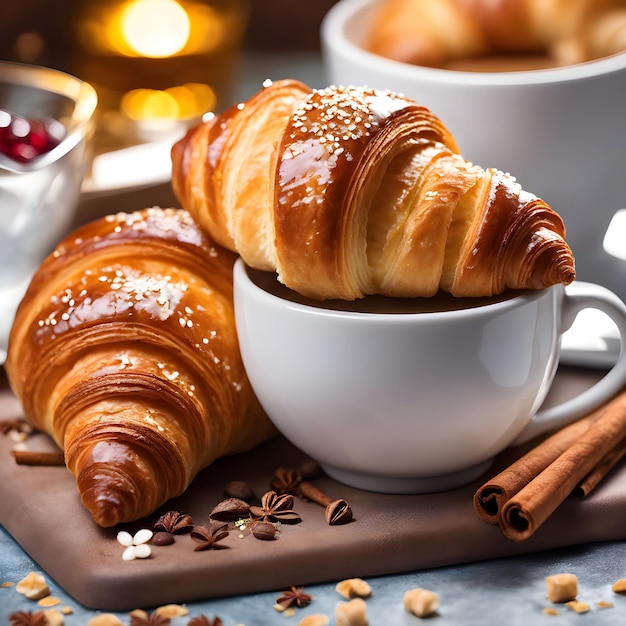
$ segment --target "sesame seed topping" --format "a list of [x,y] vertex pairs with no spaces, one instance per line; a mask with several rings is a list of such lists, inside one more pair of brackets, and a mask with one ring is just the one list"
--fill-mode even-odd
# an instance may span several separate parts
[[[371,134],[390,114],[408,106],[412,103],[402,96],[389,91],[383,91],[362,87],[341,87],[331,86],[324,89],[313,90],[308,98],[295,111],[292,116],[290,137],[292,141],[285,149],[283,157],[287,159],[295,159],[305,154],[312,142],[302,137],[309,137],[326,151],[326,168],[330,171],[338,166],[338,158],[349,161],[353,160],[359,149],[352,146]],[[315,161],[319,160],[319,156],[315,156]]]

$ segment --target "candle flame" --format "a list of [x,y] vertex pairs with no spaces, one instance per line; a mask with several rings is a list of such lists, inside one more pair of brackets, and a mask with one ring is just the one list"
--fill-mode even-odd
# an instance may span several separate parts
[[185,46],[189,39],[191,28],[189,16],[183,7],[174,0],[134,0],[125,7],[120,17],[121,34],[134,53],[144,57],[161,58],[170,56],[179,53]]

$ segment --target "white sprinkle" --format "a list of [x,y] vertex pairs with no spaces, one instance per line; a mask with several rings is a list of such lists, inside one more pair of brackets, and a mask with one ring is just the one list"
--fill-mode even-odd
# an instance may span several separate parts
[[145,544],[141,544],[134,547],[135,558],[142,559],[149,558],[151,555],[151,547]]
[[133,539],[133,543],[136,545],[143,544],[149,541],[153,537],[153,532],[149,529],[141,529],[134,535]]
[[123,546],[127,547],[133,545],[133,538],[131,534],[126,531],[119,531],[117,535],[117,541]]
[[135,559],[136,557],[136,547],[131,545],[132,546],[129,546],[123,551],[122,556],[122,560],[125,561],[131,561]]
[[153,537],[153,532],[149,529],[140,529],[133,537],[126,531],[120,531],[117,535],[117,540],[125,549],[122,555],[122,560],[126,561],[130,561],[138,558],[142,559],[147,558],[151,555],[151,547],[147,543]]

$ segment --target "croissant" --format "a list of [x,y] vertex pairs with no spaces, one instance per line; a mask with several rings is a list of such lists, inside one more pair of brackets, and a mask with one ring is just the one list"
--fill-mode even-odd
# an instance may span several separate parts
[[34,427],[49,434],[64,451],[66,465],[75,477],[82,502],[99,526],[108,527],[148,516],[167,500],[182,493],[200,470],[224,455],[245,451],[275,434],[252,391],[242,365],[235,328],[231,286],[234,255],[213,245],[183,210],[154,208],[112,215],[83,226],[60,243],[35,274],[18,311],[10,335],[6,369],[12,389],[22,403],[26,418]]
[[578,63],[626,51],[626,2],[621,0],[455,0],[383,0],[375,6],[366,46],[372,52],[398,61],[428,66],[445,67],[450,61],[495,54],[524,53],[530,54],[537,53],[546,54],[557,65]]
[[218,243],[240,254],[249,267],[276,272],[280,281],[301,295],[321,300],[332,298],[352,300],[371,294],[399,297],[430,297],[440,289],[457,296],[490,296],[510,289],[541,288],[574,280],[575,270],[562,219],[545,202],[523,190],[512,177],[497,170],[477,167],[461,157],[453,136],[430,110],[400,95],[366,88],[340,87],[312,90],[298,81],[286,80],[267,84],[251,99],[203,122],[187,132],[172,148],[172,186],[179,201]]

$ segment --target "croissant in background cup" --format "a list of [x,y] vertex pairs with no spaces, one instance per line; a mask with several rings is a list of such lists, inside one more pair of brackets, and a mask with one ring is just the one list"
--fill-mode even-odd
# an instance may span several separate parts
[[537,70],[497,72],[461,71],[416,66],[375,55],[365,49],[376,0],[340,0],[328,13],[322,25],[322,49],[329,82],[337,84],[357,84],[400,92],[428,107],[443,121],[456,138],[462,154],[468,159],[485,167],[496,167],[515,176],[522,186],[548,202],[563,218],[567,226],[567,238],[576,259],[578,278],[607,286],[622,298],[626,298],[626,280],[622,261],[603,252],[603,239],[612,216],[623,207],[626,196],[626,177],[623,172],[626,156],[626,52],[581,64]]
[[623,349],[615,366],[596,385],[575,398],[543,412],[539,410],[553,381],[559,360],[560,338],[583,308],[599,308],[617,323],[623,347],[626,336],[626,305],[608,289],[581,281],[537,291],[516,292],[489,299],[455,299],[446,295],[414,300],[371,297],[355,302],[307,301],[278,283],[273,273],[252,270],[238,259],[234,273],[235,316],[243,361],[250,381],[260,401],[275,425],[292,443],[319,462],[330,477],[365,490],[393,493],[423,493],[453,488],[471,481],[487,469],[494,456],[509,446],[565,424],[589,412],[615,394],[626,382],[626,353]]

